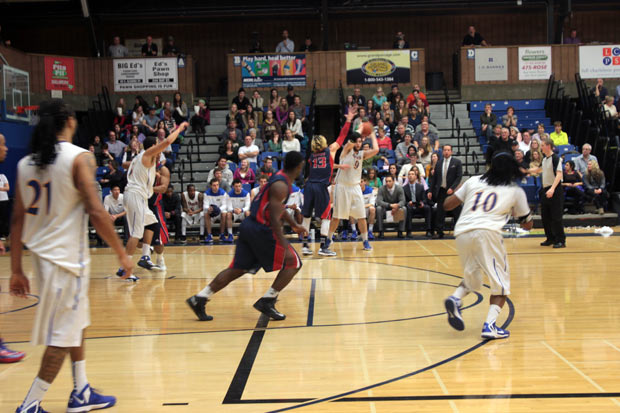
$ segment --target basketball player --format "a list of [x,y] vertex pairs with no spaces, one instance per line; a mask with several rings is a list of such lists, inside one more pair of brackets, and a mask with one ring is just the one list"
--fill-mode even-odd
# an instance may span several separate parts
[[220,183],[218,179],[214,178],[210,181],[208,190],[205,192],[203,209],[204,211],[207,234],[204,241],[207,244],[213,244],[212,229],[213,224],[218,220],[220,221],[220,242],[224,243],[229,241],[226,235],[226,222],[227,202],[228,194],[220,187]]
[[88,217],[99,234],[117,255],[128,276],[132,273],[133,263],[125,252],[95,188],[95,159],[89,152],[70,143],[78,127],[74,112],[60,99],[41,103],[39,110],[40,121],[34,130],[30,145],[32,153],[19,161],[16,193],[11,232],[11,270],[10,291],[14,296],[25,297],[30,291],[29,279],[23,274],[22,263],[23,244],[27,247],[32,257],[34,272],[38,282],[40,299],[35,319],[31,343],[46,345],[40,369],[26,397],[17,412],[43,412],[41,401],[62,366],[66,353],[71,356],[74,385],[67,408],[67,412],[83,412],[111,407],[117,402],[114,397],[101,395],[92,389],[87,379],[84,352],[84,330],[90,323],[88,290],[89,276]]
[[240,180],[236,178],[233,182],[233,189],[228,193],[227,202],[227,227],[228,235],[227,242],[232,243],[234,242],[233,235],[233,222],[241,222],[250,215],[250,207],[251,203],[250,198],[250,193],[244,189]]
[[[188,122],[184,122],[166,138],[160,142],[153,136],[147,136],[143,142],[144,151],[133,158],[127,173],[127,184],[124,194],[124,201],[130,236],[126,245],[126,252],[131,258],[138,243],[142,238],[142,255],[138,265],[149,270],[155,269],[150,257],[150,246],[154,232],[159,231],[159,225],[156,217],[148,207],[148,199],[153,195],[153,187],[156,176],[156,165],[163,150],[173,143],[177,138],[188,126]],[[127,273],[122,266],[117,272],[116,276],[133,281],[137,281],[138,277]]]
[[165,160],[158,162],[156,180],[153,190],[153,194],[149,199],[149,207],[157,219],[159,230],[154,233],[152,241],[156,258],[154,270],[165,271],[167,270],[164,257],[164,247],[169,241],[169,236],[162,204],[162,198],[167,189],[170,182],[170,171],[165,165]]
[[[25,356],[25,352],[16,351],[8,349],[4,344],[2,338],[0,338],[0,363],[13,363],[22,360]],[[4,162],[5,159],[8,152],[8,148],[6,145],[6,140],[4,135],[0,134],[0,162]],[[0,239],[0,255],[4,255],[6,251],[4,244]]]
[[[312,153],[308,159],[309,169],[308,178],[304,188],[304,199],[302,211],[303,219],[303,225],[308,233],[310,229],[310,224],[313,213],[321,219],[321,228],[320,228],[321,240],[319,255],[330,255],[333,253],[325,249],[325,241],[328,235],[332,209],[330,197],[328,190],[332,177],[334,166],[334,159],[337,151],[343,144],[349,132],[352,121],[355,115],[354,111],[350,111],[346,116],[346,121],[336,141],[328,146],[325,136],[319,135],[315,135],[311,142],[311,147]],[[302,246],[302,251],[303,255],[311,255],[314,254],[306,239]]]
[[527,230],[532,229],[533,221],[525,193],[515,182],[522,177],[519,166],[511,153],[499,152],[492,157],[490,169],[483,175],[470,178],[452,195],[447,198],[444,203],[445,210],[449,211],[463,204],[463,208],[454,230],[458,251],[464,270],[464,279],[452,295],[444,301],[450,325],[457,330],[463,330],[465,326],[460,310],[462,299],[472,291],[480,290],[484,273],[489,278],[491,289],[490,308],[482,330],[482,337],[486,339],[500,339],[509,337],[510,333],[496,325],[496,320],[510,292],[510,278],[508,262],[501,231],[511,215],[517,217],[522,227]]
[[[338,226],[340,220],[348,220],[352,218],[356,220],[363,243],[363,247],[366,252],[372,250],[368,238],[365,203],[360,184],[362,172],[362,161],[376,155],[379,151],[378,143],[374,133],[370,131],[372,145],[370,150],[362,150],[363,137],[361,135],[365,123],[361,123],[357,133],[353,137],[344,147],[340,156],[340,168],[336,176],[333,198],[334,202],[334,209],[327,239],[321,255],[332,256],[337,254],[329,248],[332,241],[332,237]],[[342,168],[346,164],[350,168]]]
[[186,243],[186,230],[187,226],[194,226],[199,225],[200,229],[200,239],[202,239],[204,235],[204,216],[203,212],[204,200],[204,194],[196,192],[195,187],[192,183],[187,186],[187,191],[182,193],[181,199],[183,212],[182,213],[182,228],[181,226],[182,242]]
[[274,320],[285,320],[285,315],[276,310],[275,303],[278,295],[290,282],[302,266],[301,260],[294,248],[290,245],[283,232],[282,220],[286,221],[297,234],[306,234],[305,229],[293,221],[289,214],[284,212],[284,204],[291,192],[291,183],[297,179],[304,166],[304,158],[299,152],[291,151],[286,154],[283,169],[274,174],[252,203],[250,216],[242,222],[236,246],[235,255],[229,267],[217,275],[210,284],[197,294],[187,299],[187,303],[201,322],[212,320],[212,316],[206,314],[205,307],[211,296],[225,287],[231,282],[248,272],[255,273],[262,267],[266,272],[279,271],[271,287],[254,305],[256,309]]
[[[372,227],[375,221],[376,213],[375,203],[377,194],[373,187],[368,185],[368,178],[364,175],[361,179],[360,186],[364,200],[365,215],[368,226],[368,239],[373,241],[374,237],[372,231]],[[358,234],[356,222],[352,217],[350,221],[352,229],[351,241],[357,240],[357,236]]]

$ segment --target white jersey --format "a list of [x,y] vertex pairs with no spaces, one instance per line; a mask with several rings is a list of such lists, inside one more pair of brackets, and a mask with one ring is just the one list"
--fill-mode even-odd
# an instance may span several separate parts
[[193,199],[189,197],[188,191],[184,191],[182,195],[185,201],[187,206],[190,211],[197,211],[201,209],[201,207],[199,201],[199,193],[195,191]]
[[292,190],[285,204],[290,205],[294,204],[296,205],[298,210],[300,210],[303,205],[303,195],[300,189],[294,185],[293,184]]
[[227,206],[226,208],[228,212],[233,212],[237,208],[241,209],[243,213],[244,212],[249,211],[251,202],[250,201],[250,193],[243,188],[239,194],[236,194],[233,188],[228,194],[227,199]]
[[219,188],[218,192],[214,193],[210,187],[204,194],[204,198],[203,207],[205,214],[210,205],[215,205],[220,208],[220,212],[227,212],[228,200],[228,194],[221,188]]
[[26,210],[22,238],[22,242],[37,256],[54,264],[77,276],[87,275],[86,271],[90,262],[88,246],[88,216],[85,211],[81,196],[74,184],[73,173],[73,165],[77,156],[88,151],[67,142],[61,142],[56,145],[57,155],[54,163],[41,170],[35,165],[30,154],[18,162],[18,187]]
[[153,187],[156,176],[156,168],[155,164],[149,168],[145,167],[142,161],[145,151],[143,151],[133,158],[127,173],[127,184],[124,192],[132,192],[136,193],[145,199],[147,199],[151,197],[153,193]]
[[456,224],[454,232],[455,236],[477,229],[486,229],[500,233],[503,227],[511,216],[521,217],[529,214],[530,210],[524,190],[516,184],[508,186],[492,186],[481,180],[481,176],[475,176],[466,181],[454,194],[463,202],[462,211]]
[[105,197],[103,205],[107,212],[112,215],[117,215],[123,213],[125,210],[123,202],[124,198],[122,193],[120,193],[118,199],[114,199],[113,195],[109,194]]
[[378,190],[376,188],[370,187],[368,184],[362,192],[364,199],[364,204],[366,205],[370,205],[374,206],[376,201],[376,198]]
[[359,185],[361,179],[363,166],[362,164],[364,153],[363,149],[356,153],[352,148],[345,156],[340,158],[339,164],[343,165],[344,164],[352,166],[348,169],[338,169],[335,182],[336,184],[349,185]]

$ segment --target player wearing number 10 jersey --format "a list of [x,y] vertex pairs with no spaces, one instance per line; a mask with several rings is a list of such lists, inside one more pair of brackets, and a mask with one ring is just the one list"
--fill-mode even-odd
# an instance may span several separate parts
[[482,337],[486,339],[508,338],[508,331],[496,326],[496,320],[510,292],[510,276],[506,252],[503,242],[501,231],[511,215],[518,218],[522,227],[529,230],[533,223],[525,192],[514,182],[522,176],[519,167],[512,154],[501,152],[493,156],[491,167],[484,175],[471,178],[444,202],[444,208],[449,211],[463,204],[463,208],[454,230],[457,247],[464,271],[464,279],[454,293],[444,301],[448,315],[448,320],[453,329],[464,330],[464,323],[459,309],[463,298],[470,292],[479,290],[482,286],[483,272],[489,278],[491,288],[490,309],[482,330]]

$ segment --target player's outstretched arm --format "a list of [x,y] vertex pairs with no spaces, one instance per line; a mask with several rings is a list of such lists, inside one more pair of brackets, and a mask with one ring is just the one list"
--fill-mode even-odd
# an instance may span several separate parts
[[445,199],[444,204],[444,210],[449,211],[453,210],[459,206],[463,203],[461,199],[460,199],[455,195],[451,195]]
[[10,234],[11,248],[11,266],[10,293],[16,296],[25,298],[30,291],[28,278],[25,277],[22,267],[22,257],[23,245],[21,239],[25,215],[25,210],[18,185],[16,186],[14,206],[11,221],[11,230]]
[[89,153],[83,153],[76,158],[73,165],[73,176],[74,184],[80,193],[83,201],[86,212],[89,214],[91,222],[95,228],[99,236],[113,249],[126,272],[125,276],[129,277],[133,270],[133,264],[126,253],[122,243],[116,233],[112,223],[100,200],[94,185],[96,165],[93,155]]
[[378,141],[377,141],[375,133],[374,132],[369,135],[371,139],[371,149],[365,151],[362,159],[366,159],[371,158],[376,155],[379,151]]
[[189,126],[188,122],[183,122],[164,140],[152,146],[145,151],[145,157],[153,157],[157,154],[161,152],[175,141],[181,132],[182,132]]
[[329,147],[332,157],[334,157],[339,148],[342,147],[351,127],[352,121],[356,114],[353,110],[346,114],[346,121],[336,141],[332,143]]

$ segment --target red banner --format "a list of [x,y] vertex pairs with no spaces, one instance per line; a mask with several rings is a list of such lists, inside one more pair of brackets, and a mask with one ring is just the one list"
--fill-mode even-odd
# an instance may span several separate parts
[[45,76],[46,90],[54,90],[73,91],[75,84],[74,59],[66,57],[58,57],[46,56],[44,61],[45,67]]

